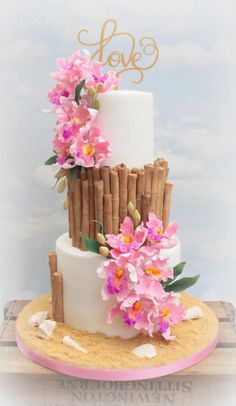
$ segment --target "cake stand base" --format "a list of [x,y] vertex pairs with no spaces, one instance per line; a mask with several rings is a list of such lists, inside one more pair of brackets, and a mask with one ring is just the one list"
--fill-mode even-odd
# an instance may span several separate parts
[[[43,340],[37,337],[37,327],[32,328],[28,326],[28,320],[32,312],[49,309],[51,305],[48,302],[48,295],[35,300],[29,303],[22,311],[18,317],[16,325],[16,339],[18,347],[23,354],[35,362],[45,367],[67,375],[79,378],[96,380],[115,381],[141,380],[160,377],[178,372],[195,364],[207,357],[217,344],[219,339],[219,324],[217,318],[207,305],[190,295],[184,294],[184,303],[188,302],[192,305],[201,305],[204,311],[204,317],[200,319],[196,320],[187,321],[180,323],[179,328],[176,333],[176,343],[164,341],[157,337],[150,339],[142,335],[139,338],[124,340],[117,338],[108,338],[99,333],[93,335],[94,340],[91,340],[91,334],[88,333],[89,338],[88,343],[93,341],[100,340],[96,349],[98,356],[86,357],[86,355],[75,350],[67,347],[62,343],[62,338],[67,328],[70,335],[80,334],[80,340],[86,340],[86,332],[75,330],[63,323],[57,323],[55,334],[50,340]],[[104,349],[108,344],[110,349],[114,341],[119,348],[119,359],[122,359],[122,350],[124,362],[137,342],[131,340],[139,340],[139,345],[149,342],[155,342],[157,351],[157,356],[152,359],[138,359],[133,355],[133,368],[131,359],[131,363],[127,364],[124,368],[120,365],[116,367],[113,359],[113,366],[109,367],[98,364],[98,357],[102,363]],[[180,352],[189,339],[191,344],[188,352],[183,356]],[[168,356],[159,360],[163,351],[168,351]],[[104,363],[108,362],[104,352]],[[81,357],[81,362],[76,360]],[[198,329],[202,327],[204,331]],[[120,340],[120,345],[116,340]],[[89,353],[90,349],[87,347]]]

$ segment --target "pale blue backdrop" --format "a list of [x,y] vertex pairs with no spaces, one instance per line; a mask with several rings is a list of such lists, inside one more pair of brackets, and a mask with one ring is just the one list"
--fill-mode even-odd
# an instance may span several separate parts
[[63,197],[50,189],[53,183],[52,176],[42,164],[50,154],[53,134],[54,117],[43,113],[41,109],[48,107],[46,94],[52,83],[49,74],[55,67],[55,59],[59,56],[69,56],[78,46],[76,39],[77,32],[84,27],[88,29],[91,40],[97,40],[99,29],[105,19],[116,18],[120,30],[132,32],[136,38],[146,34],[156,38],[160,49],[160,59],[156,68],[146,73],[142,84],[137,86],[132,83],[133,73],[122,77],[121,87],[151,91],[155,93],[155,155],[163,155],[169,160],[172,178],[175,184],[173,218],[179,219],[183,256],[187,262],[186,275],[201,273],[200,282],[190,291],[203,299],[221,299],[235,302],[235,227],[235,125],[235,74],[236,64],[235,33],[235,1],[153,0],[86,1],[72,0],[62,1],[58,0],[46,1],[11,0],[1,9],[0,40],[1,119],[0,124],[1,143],[0,176],[1,187],[0,218],[1,231],[0,236],[1,251],[0,256],[0,315],[4,303],[9,299],[34,297],[49,290],[47,259],[48,251],[53,249],[55,240],[66,228],[66,214],[62,208]]

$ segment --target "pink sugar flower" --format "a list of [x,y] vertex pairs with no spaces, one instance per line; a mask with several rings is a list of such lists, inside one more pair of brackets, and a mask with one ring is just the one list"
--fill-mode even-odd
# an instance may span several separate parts
[[124,299],[137,281],[137,274],[135,266],[135,261],[133,264],[129,262],[131,258],[131,254],[124,254],[119,257],[119,259],[115,260],[104,261],[98,269],[97,272],[100,277],[106,279],[105,283],[102,289],[102,294],[103,300],[108,300],[111,296],[116,295],[117,300],[120,301]]
[[149,213],[148,217],[149,221],[145,224],[148,228],[148,235],[151,241],[158,241],[158,242],[164,239],[171,239],[171,237],[177,233],[178,226],[177,222],[172,222],[164,231],[162,221],[158,219],[154,213]]
[[149,221],[145,223],[148,229],[148,234],[147,238],[151,244],[141,248],[141,252],[149,256],[153,255],[154,251],[159,251],[162,249],[166,249],[174,247],[178,241],[175,237],[178,227],[178,222],[172,222],[164,231],[162,221],[158,219],[154,213],[149,213]]
[[157,310],[157,303],[155,300],[143,297],[138,295],[130,294],[121,304],[119,303],[113,308],[109,312],[107,322],[111,324],[113,320],[118,314],[122,317],[125,324],[129,327],[133,327],[139,330],[143,330],[147,332],[152,337],[154,330],[154,320],[158,313]]
[[48,94],[48,98],[51,103],[57,105],[55,106],[59,106],[61,103],[60,104],[60,99],[62,96],[66,98],[70,97],[69,96],[69,92],[65,89],[59,84],[57,84]]
[[85,89],[86,88],[93,87],[96,91],[101,92],[105,92],[109,90],[109,89],[113,89],[117,87],[119,83],[118,75],[114,72],[110,71],[103,74],[99,72],[96,76],[96,74],[92,74],[88,81],[86,81]]
[[135,288],[135,292],[138,294],[144,295],[148,297],[158,297],[158,300],[166,294],[162,286],[161,281],[166,281],[168,278],[173,276],[173,270],[168,264],[168,257],[161,256],[156,254],[152,258],[148,259],[144,258],[138,265],[138,282]]
[[76,165],[86,167],[100,167],[105,158],[109,157],[111,152],[110,147],[110,143],[102,138],[100,134],[100,129],[94,125],[89,128],[85,127],[80,130],[80,136],[76,138],[74,143],[71,145],[70,150],[71,155],[74,157],[75,163]]
[[156,254],[144,262],[144,271],[145,275],[151,276],[154,280],[163,281],[167,281],[168,279],[173,277],[173,268],[169,266],[169,259],[167,256],[163,256],[158,254]]
[[73,127],[77,130],[84,125],[89,122],[94,120],[93,113],[90,109],[88,109],[85,100],[78,105],[75,101],[69,99],[63,98],[61,100],[61,105],[56,109],[57,121],[56,129],[59,133],[66,126],[69,128]]
[[178,323],[182,321],[184,313],[184,306],[178,301],[176,296],[171,291],[171,294],[167,294],[160,300],[159,307],[159,316],[157,320],[157,327],[160,332],[165,339],[170,340],[175,339],[175,336],[171,335],[170,330],[170,326]]
[[111,234],[106,234],[107,242],[112,248],[110,252],[113,257],[117,258],[120,254],[129,252],[132,250],[138,250],[142,246],[146,239],[147,235],[147,230],[142,224],[134,230],[133,222],[131,218],[127,216],[121,225],[120,229],[121,233],[117,235]]

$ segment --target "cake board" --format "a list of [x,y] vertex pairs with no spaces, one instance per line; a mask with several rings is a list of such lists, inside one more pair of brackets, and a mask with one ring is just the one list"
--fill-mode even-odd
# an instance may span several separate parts
[[[29,303],[20,313],[17,320],[15,333],[18,347],[23,354],[35,362],[45,367],[64,374],[78,378],[94,380],[117,381],[142,380],[161,377],[175,373],[190,367],[204,359],[213,351],[219,340],[219,322],[210,308],[204,303],[192,296],[184,293],[183,300],[185,304],[201,306],[204,311],[204,316],[200,319],[182,322],[176,329],[175,333],[177,338],[172,342],[166,343],[159,338],[155,337],[151,339],[141,335],[137,338],[126,340],[119,339],[124,344],[122,349],[118,337],[108,338],[99,333],[92,335],[83,331],[74,330],[63,323],[58,323],[55,332],[49,341],[37,338],[37,329],[28,327],[28,319],[32,311],[51,309],[48,301],[49,295],[43,296]],[[86,360],[86,354],[77,355],[78,351],[67,347],[60,341],[65,332],[79,336],[79,341],[90,342],[92,338],[100,352],[96,354],[96,348],[87,351],[92,353],[92,358]],[[139,358],[133,355],[129,355],[131,348],[136,346],[137,342],[143,344],[147,342],[156,342],[157,356],[151,359]],[[119,366],[115,367],[115,360],[110,361],[111,367],[101,366],[104,358],[104,365],[108,363],[106,348],[110,349],[114,344],[119,348],[116,356],[122,359],[123,350],[123,362],[127,363],[130,356],[130,364],[125,367]],[[189,348],[188,352],[183,346],[185,341]],[[165,362],[163,358],[166,350],[168,355]],[[81,357],[81,362],[75,361],[76,357]],[[185,356],[179,352],[185,350]],[[182,329],[182,337],[178,336]]]

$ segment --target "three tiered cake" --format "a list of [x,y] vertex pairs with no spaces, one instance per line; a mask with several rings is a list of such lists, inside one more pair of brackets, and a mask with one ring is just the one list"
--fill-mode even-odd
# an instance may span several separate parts
[[[51,299],[46,295],[28,305],[18,319],[18,345],[28,355],[24,345],[29,346],[31,357],[44,365],[76,376],[91,377],[83,368],[99,368],[101,379],[108,379],[107,370],[120,371],[122,367],[130,371],[126,377],[134,379],[133,368],[155,367],[145,378],[171,372],[181,369],[180,360],[186,359],[185,367],[200,360],[213,348],[217,341],[218,324],[210,309],[200,301],[182,292],[196,282],[199,276],[180,278],[185,263],[181,261],[180,242],[176,234],[179,225],[175,222],[169,222],[173,184],[168,179],[169,170],[167,160],[154,157],[153,110],[153,95],[149,92],[118,90],[118,76],[113,72],[102,73],[101,63],[92,61],[88,55],[76,52],[68,60],[58,59],[58,70],[51,75],[58,82],[48,95],[57,117],[53,143],[54,155],[45,162],[59,167],[56,175],[58,192],[68,188],[64,206],[68,211],[69,232],[62,235],[57,239],[55,252],[49,253],[49,260],[52,292]],[[168,369],[161,372],[157,369],[164,364]],[[199,355],[192,359],[192,352]],[[123,379],[114,374],[115,379]]]

